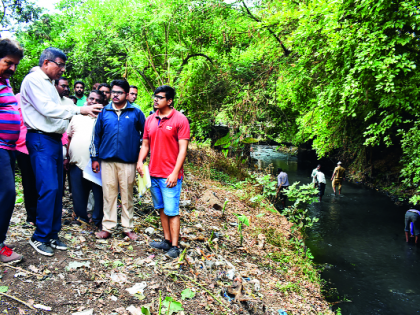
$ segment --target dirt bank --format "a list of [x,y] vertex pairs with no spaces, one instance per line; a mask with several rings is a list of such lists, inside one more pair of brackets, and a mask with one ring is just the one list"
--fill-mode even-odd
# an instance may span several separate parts
[[[181,218],[182,246],[185,254],[181,260],[171,260],[147,245],[151,239],[159,239],[162,235],[158,218],[153,209],[149,193],[140,201],[136,200],[135,231],[140,235],[139,240],[134,242],[122,237],[121,233],[115,233],[110,240],[96,240],[90,225],[76,226],[64,225],[60,235],[69,245],[69,251],[56,251],[55,256],[49,258],[36,253],[27,242],[33,231],[25,226],[25,212],[22,204],[16,206],[7,241],[17,246],[15,250],[26,257],[15,269],[1,265],[0,291],[16,298],[36,309],[4,296],[0,299],[0,309],[7,314],[70,314],[78,312],[82,314],[147,314],[146,307],[153,314],[248,314],[280,314],[279,309],[291,314],[333,314],[320,292],[319,276],[312,263],[302,250],[297,250],[292,241],[291,224],[282,216],[257,206],[248,199],[261,188],[249,182],[234,186],[237,180],[218,170],[225,162],[224,168],[233,172],[233,164],[212,152],[192,148],[189,153],[183,185]],[[243,225],[243,243],[241,247],[238,229],[238,219],[235,214],[246,216],[250,227]],[[64,208],[72,210],[68,192],[64,199]],[[224,214],[220,209],[225,201],[229,199]]]

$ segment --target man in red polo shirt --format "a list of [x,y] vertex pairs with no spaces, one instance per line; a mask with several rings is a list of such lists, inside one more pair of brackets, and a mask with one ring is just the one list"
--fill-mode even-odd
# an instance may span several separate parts
[[180,253],[178,245],[180,228],[179,205],[183,175],[183,165],[187,152],[188,142],[190,138],[190,130],[189,123],[186,117],[172,107],[175,96],[175,90],[169,86],[163,85],[156,89],[154,93],[154,107],[158,109],[157,112],[149,116],[146,121],[144,132],[143,141],[137,165],[137,169],[141,176],[143,176],[143,163],[150,151],[150,161],[149,168],[151,179],[151,188],[150,188],[155,209],[159,210],[162,225],[164,233],[164,239],[160,242],[153,241],[149,244],[151,247],[167,251],[166,255],[172,258],[177,258]]

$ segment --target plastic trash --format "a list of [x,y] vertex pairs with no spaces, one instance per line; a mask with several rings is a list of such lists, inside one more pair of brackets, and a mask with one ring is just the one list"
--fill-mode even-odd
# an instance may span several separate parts
[[120,273],[112,273],[110,277],[112,281],[122,284],[121,283],[129,282],[128,281],[127,275]]
[[35,307],[33,308],[40,309],[46,311],[51,311],[52,309],[51,307],[40,304],[36,304],[32,306]]
[[282,310],[284,309],[279,309],[278,311],[279,315],[287,315],[286,311]]
[[147,284],[146,282],[143,282],[139,283],[135,283],[133,287],[125,289],[131,294],[134,295],[138,293],[144,295],[144,290],[147,286]]
[[233,280],[235,276],[236,271],[235,269],[231,269],[227,271],[226,275],[229,280]]
[[230,297],[228,295],[224,289],[223,293],[223,297],[231,303],[233,299]]
[[150,235],[154,234],[155,233],[155,229],[151,227],[149,227],[145,230],[145,234],[146,233]]
[[68,266],[66,268],[67,271],[74,269],[80,268],[81,267],[85,267],[90,268],[90,262],[88,261],[83,262],[75,261],[74,262],[70,262]]

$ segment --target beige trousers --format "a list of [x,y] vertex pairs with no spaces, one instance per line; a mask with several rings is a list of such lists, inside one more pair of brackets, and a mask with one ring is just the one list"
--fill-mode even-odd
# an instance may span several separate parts
[[128,232],[133,230],[134,223],[133,220],[134,209],[133,202],[133,189],[135,181],[136,165],[135,163],[131,164],[127,163],[101,161],[101,174],[103,194],[103,208],[104,216],[102,222],[102,230],[112,233],[117,224],[117,209],[118,187],[120,191],[122,207],[121,222],[123,228],[123,232]]

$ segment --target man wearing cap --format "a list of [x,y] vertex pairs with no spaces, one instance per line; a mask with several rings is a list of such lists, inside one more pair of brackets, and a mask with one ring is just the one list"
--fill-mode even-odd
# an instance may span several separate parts
[[337,166],[334,170],[331,180],[332,180],[332,185],[334,192],[335,195],[336,193],[336,187],[338,184],[339,188],[339,194],[341,195],[342,182],[344,177],[345,169],[340,165],[343,163],[339,162],[338,161]]

